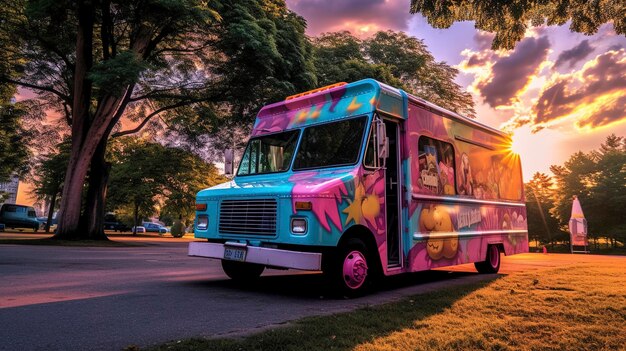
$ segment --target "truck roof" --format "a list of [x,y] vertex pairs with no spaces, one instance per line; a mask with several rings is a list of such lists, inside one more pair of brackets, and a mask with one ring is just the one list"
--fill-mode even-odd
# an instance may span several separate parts
[[[463,123],[490,133],[509,138],[508,134],[473,119],[451,111],[428,101],[373,79],[369,78],[350,83],[338,83],[291,96],[285,100],[264,106],[259,112],[251,135],[256,135],[274,132],[304,125],[325,122],[332,120],[371,112],[377,110],[402,119],[408,119],[407,109],[409,101],[431,112]],[[319,113],[328,105],[321,118]]]

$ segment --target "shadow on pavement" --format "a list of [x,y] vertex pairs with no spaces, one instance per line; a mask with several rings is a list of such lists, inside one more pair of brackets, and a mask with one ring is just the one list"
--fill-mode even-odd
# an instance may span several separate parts
[[[192,281],[185,284],[200,288],[220,288],[239,293],[247,292],[306,299],[335,298],[343,298],[335,293],[324,275],[320,273],[294,273],[296,274],[270,275],[263,276],[256,281],[248,284],[242,284],[229,279],[221,280],[212,280]],[[475,276],[479,273],[439,271],[425,271],[421,272],[404,274],[382,278],[368,295],[412,287],[470,276]]]

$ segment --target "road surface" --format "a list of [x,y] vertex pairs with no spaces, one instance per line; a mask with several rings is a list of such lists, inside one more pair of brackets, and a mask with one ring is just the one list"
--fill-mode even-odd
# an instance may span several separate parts
[[[322,277],[317,274],[269,270],[254,287],[240,287],[225,277],[217,260],[186,257],[187,243],[193,238],[179,239],[160,238],[156,236],[137,239],[120,237],[115,240],[138,242],[143,246],[127,247],[66,247],[19,245],[0,245],[0,350],[120,350],[131,345],[147,346],[184,338],[214,336],[247,333],[308,316],[333,313],[391,301],[410,295],[481,280],[495,279],[496,275],[478,275],[470,264],[444,270],[425,272],[386,280],[381,291],[360,299],[346,300],[327,297]],[[526,254],[503,258],[501,273],[506,273],[573,263],[607,259],[603,256]],[[0,239],[14,235],[4,233]]]

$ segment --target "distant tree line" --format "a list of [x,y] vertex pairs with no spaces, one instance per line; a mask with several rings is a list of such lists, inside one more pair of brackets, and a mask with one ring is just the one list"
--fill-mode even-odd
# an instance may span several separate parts
[[579,152],[574,154],[562,165],[554,165],[549,168],[555,176],[539,173],[535,173],[532,179],[525,185],[529,238],[544,245],[553,245],[558,242],[569,242],[568,225],[571,214],[573,197],[577,196],[581,203],[588,225],[588,232],[592,243],[598,248],[600,239],[605,240],[608,246],[615,247],[626,245],[626,221],[623,216],[626,205],[626,138],[612,134],[608,136],[598,149],[587,153]]

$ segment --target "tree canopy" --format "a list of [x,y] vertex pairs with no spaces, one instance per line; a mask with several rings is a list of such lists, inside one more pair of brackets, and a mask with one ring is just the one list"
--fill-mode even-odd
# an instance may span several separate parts
[[312,40],[315,48],[314,59],[319,85],[325,85],[343,81],[349,82],[365,78],[374,78],[387,84],[401,88],[411,93],[458,113],[474,117],[473,101],[471,95],[463,90],[454,80],[459,71],[443,62],[436,61],[422,40],[409,36],[403,32],[383,31],[377,32],[370,38],[362,40],[348,32],[326,33]]
[[0,182],[5,182],[14,174],[20,175],[25,173],[28,169],[27,163],[30,153],[26,143],[25,131],[22,124],[22,118],[25,113],[22,106],[8,103],[0,103],[0,151]]
[[448,28],[456,21],[474,21],[476,28],[496,34],[492,44],[492,49],[512,49],[518,41],[522,39],[529,26],[554,25],[563,25],[570,21],[570,30],[588,35],[595,34],[602,24],[612,22],[615,32],[619,34],[626,34],[626,3],[621,0],[582,1],[578,0],[505,1],[495,0],[484,1],[456,0],[411,0],[410,13],[420,13],[425,16],[429,24],[436,28]]
[[108,156],[112,164],[109,189],[109,200],[106,206],[109,210],[132,218],[133,225],[140,225],[143,218],[149,218],[160,211],[162,217],[168,217],[177,219],[181,216],[187,222],[191,222],[195,213],[195,196],[198,191],[206,187],[217,184],[226,180],[217,173],[215,166],[204,161],[196,155],[179,148],[169,148],[157,143],[128,137],[118,139],[109,146]]

